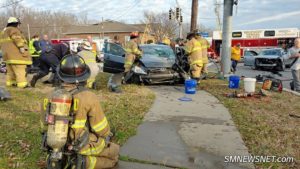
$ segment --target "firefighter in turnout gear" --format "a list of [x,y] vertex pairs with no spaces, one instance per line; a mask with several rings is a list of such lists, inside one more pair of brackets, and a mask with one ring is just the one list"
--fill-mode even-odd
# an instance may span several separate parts
[[6,63],[7,67],[6,82],[6,86],[11,86],[15,85],[20,88],[24,88],[27,87],[28,83],[26,77],[26,69],[27,65],[31,65],[32,63],[31,57],[29,51],[26,39],[25,38],[21,32],[19,28],[20,23],[19,19],[18,19],[14,17],[10,17],[8,20],[7,25],[2,34],[4,40],[1,43],[1,49],[3,53],[3,61]]
[[82,44],[82,50],[77,54],[80,56],[85,60],[85,62],[89,67],[91,71],[91,75],[89,79],[87,81],[87,87],[91,89],[94,88],[95,77],[96,77],[99,72],[99,68],[97,63],[96,62],[96,57],[92,51],[92,47],[90,43],[88,41],[84,41]]
[[[84,164],[86,169],[94,169],[111,168],[117,165],[119,153],[119,145],[110,142],[108,138],[111,136],[110,127],[107,119],[101,107],[99,99],[93,92],[89,91],[83,87],[85,85],[91,74],[90,69],[85,63],[84,59],[77,55],[71,54],[64,57],[61,61],[57,69],[58,78],[63,81],[61,88],[73,94],[72,97],[74,120],[73,124],[69,126],[70,128],[68,135],[72,143],[67,143],[68,151],[74,151],[83,156],[81,164]],[[85,144],[81,143],[82,140],[87,140]]]
[[200,82],[201,71],[203,67],[202,52],[202,48],[201,43],[197,40],[195,38],[195,33],[189,33],[187,37],[188,41],[185,46],[185,49],[188,55],[188,60],[190,67],[190,71],[193,79],[195,79],[199,84]]
[[202,72],[200,72],[206,76],[208,72],[207,67],[208,61],[209,63],[208,56],[208,52],[207,54],[208,49],[210,46],[209,42],[204,38],[202,36],[200,32],[199,31],[196,35],[196,39],[201,43],[202,51],[202,57],[203,65]]
[[40,45],[39,42],[39,37],[38,35],[34,35],[30,41],[29,42],[29,51],[31,55],[33,63],[33,66],[37,67],[39,64],[39,58],[41,51]]
[[124,48],[126,53],[124,66],[125,70],[124,72],[126,73],[129,72],[135,60],[141,58],[142,54],[143,53],[139,50],[137,42],[138,42],[139,35],[138,32],[132,32],[130,35],[130,41],[126,43],[125,47]]

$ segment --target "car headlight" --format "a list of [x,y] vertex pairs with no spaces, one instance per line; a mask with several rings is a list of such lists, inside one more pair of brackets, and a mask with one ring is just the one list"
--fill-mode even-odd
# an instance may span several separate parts
[[144,69],[138,66],[134,66],[133,71],[134,73],[138,74],[142,74],[146,75],[147,74]]

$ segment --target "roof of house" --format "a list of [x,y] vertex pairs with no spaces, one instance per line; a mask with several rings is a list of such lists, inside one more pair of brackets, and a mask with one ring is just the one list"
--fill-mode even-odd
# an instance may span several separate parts
[[141,26],[136,26],[133,24],[127,24],[119,22],[113,21],[108,20],[97,24],[91,25],[77,26],[73,26],[68,29],[64,34],[75,34],[102,33],[113,33],[113,32],[117,33],[124,32],[131,32],[135,31],[144,32],[144,28]]

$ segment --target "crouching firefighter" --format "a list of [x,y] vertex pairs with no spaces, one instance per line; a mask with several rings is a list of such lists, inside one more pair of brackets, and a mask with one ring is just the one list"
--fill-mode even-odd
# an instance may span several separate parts
[[53,92],[50,99],[44,99],[44,106],[45,114],[42,119],[43,135],[43,149],[48,152],[47,161],[47,169],[63,169],[67,168],[82,169],[93,169],[112,168],[118,163],[119,149],[119,145],[113,143],[109,141],[111,136],[110,127],[100,104],[98,97],[93,93],[84,88],[91,73],[89,68],[81,57],[75,54],[71,54],[64,57],[61,61],[57,69],[58,78],[63,81],[62,85]]

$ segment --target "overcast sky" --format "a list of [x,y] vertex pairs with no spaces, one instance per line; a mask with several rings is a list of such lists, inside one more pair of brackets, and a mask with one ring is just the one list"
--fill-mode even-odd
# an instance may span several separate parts
[[[60,10],[76,14],[76,15],[87,14],[89,19],[98,20],[100,21],[103,16],[104,19],[121,20],[130,23],[136,23],[143,18],[143,11],[164,12],[168,12],[169,9],[177,6],[176,0],[92,0],[23,0],[21,4],[28,7],[41,10],[45,9],[58,11]],[[295,27],[300,28],[300,0],[239,0],[238,7],[234,7],[233,24],[233,29],[246,29],[269,28],[286,28]],[[217,23],[216,21],[215,8],[215,0],[199,0],[198,22],[206,26],[206,27],[215,28]],[[177,0],[179,5],[183,11],[183,18],[184,22],[190,22],[191,4],[191,0]],[[223,0],[216,0],[221,3],[220,13],[222,22],[223,6]],[[0,2],[4,2],[4,0],[0,0]]]

